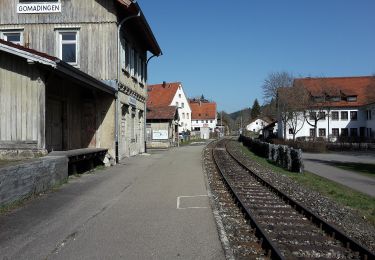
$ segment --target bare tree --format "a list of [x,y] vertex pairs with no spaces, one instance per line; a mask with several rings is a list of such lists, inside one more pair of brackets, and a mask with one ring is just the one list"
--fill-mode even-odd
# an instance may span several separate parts
[[269,74],[268,74],[267,78],[264,80],[264,84],[262,86],[263,94],[263,98],[266,104],[268,104],[272,102],[272,100],[276,100],[277,98],[278,89],[280,88],[291,87],[293,84],[293,77],[290,73],[286,72],[274,72]]
[[290,132],[293,136],[294,141],[296,135],[303,127],[305,121],[304,112],[306,108],[307,102],[309,98],[308,93],[304,87],[297,85],[293,85],[292,87],[280,88],[278,92],[277,100],[278,116],[279,120],[283,127],[283,135],[284,139],[286,138],[287,126],[288,126]]

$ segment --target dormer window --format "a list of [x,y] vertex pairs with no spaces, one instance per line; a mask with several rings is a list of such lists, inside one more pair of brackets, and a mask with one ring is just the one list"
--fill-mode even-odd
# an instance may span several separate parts
[[334,102],[338,102],[342,99],[338,96],[333,96],[329,98],[330,101]]
[[347,99],[348,102],[356,102],[357,100],[357,96],[348,96]]

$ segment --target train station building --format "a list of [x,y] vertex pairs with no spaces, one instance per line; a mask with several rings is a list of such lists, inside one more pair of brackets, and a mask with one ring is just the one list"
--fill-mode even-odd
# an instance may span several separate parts
[[[22,150],[26,143],[39,144],[36,148],[47,151],[83,148],[107,148],[111,158],[116,161],[145,151],[145,138],[147,83],[147,70],[148,52],[154,57],[163,54],[146,19],[137,3],[130,0],[63,0],[45,1],[21,0],[5,0],[0,2],[0,39],[22,46],[22,48],[11,46],[18,54],[6,54],[8,58],[0,60],[0,68],[3,72],[12,68],[13,75],[20,75],[11,83],[22,89],[20,93],[3,92],[2,99],[8,99],[10,109],[27,103],[28,96],[33,90],[20,82],[42,82],[46,87],[44,92],[32,93],[42,101],[29,104],[33,106],[41,104],[45,112],[37,114],[33,110],[23,111],[17,109],[13,111],[21,121],[30,113],[41,121],[34,124],[46,126],[33,130],[32,135],[14,134],[7,121],[1,122],[1,128],[6,127],[12,134],[7,134],[2,130],[0,135],[1,149]],[[36,60],[50,59],[52,65],[46,69],[35,69],[27,68],[25,64],[40,63],[31,59],[26,61],[9,58],[9,55],[18,55],[24,52],[34,55]],[[3,89],[10,84],[9,78],[2,77],[0,89]],[[78,78],[70,84],[71,76],[66,75],[70,72],[74,72]],[[88,87],[93,82],[102,89]],[[90,78],[90,84],[82,83]],[[55,78],[55,73],[64,79]],[[28,109],[25,105],[21,109]],[[25,73],[25,68],[30,74]],[[78,105],[73,108],[73,103]]]

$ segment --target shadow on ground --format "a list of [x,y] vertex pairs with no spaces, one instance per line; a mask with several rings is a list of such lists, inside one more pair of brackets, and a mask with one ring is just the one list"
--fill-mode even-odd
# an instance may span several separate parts
[[327,165],[336,167],[344,170],[361,173],[367,174],[371,175],[375,177],[375,164],[362,163],[350,162],[334,161],[330,161],[315,159],[306,159],[309,161],[325,164]]

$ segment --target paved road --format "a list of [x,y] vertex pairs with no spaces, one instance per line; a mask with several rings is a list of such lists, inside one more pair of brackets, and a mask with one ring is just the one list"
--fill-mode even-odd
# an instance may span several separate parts
[[165,151],[159,151],[148,156],[139,156],[127,159],[117,166],[72,180],[57,191],[40,197],[6,216],[0,217],[0,259],[224,259],[224,254],[218,236],[213,216],[209,204],[201,164],[201,156],[202,146],[191,146]]
[[332,166],[331,167],[332,162],[342,162],[365,163],[375,164],[375,154],[367,153],[351,153],[348,152],[344,153],[337,153],[321,154],[303,153],[304,164],[306,170],[314,173],[321,176],[332,180],[349,187],[369,195],[375,197],[375,178],[368,177],[358,174],[358,173],[345,170]]

